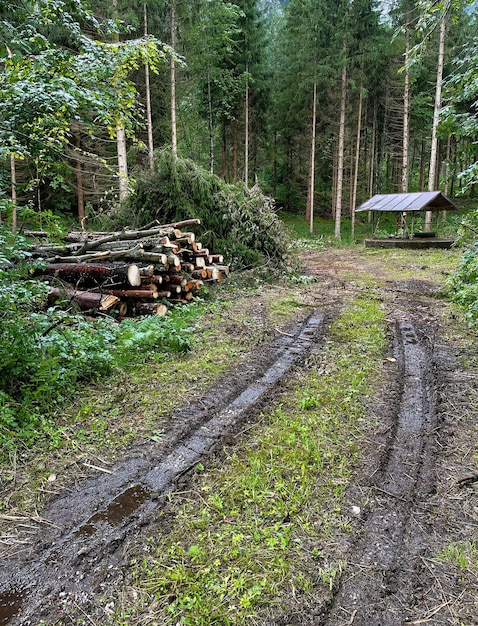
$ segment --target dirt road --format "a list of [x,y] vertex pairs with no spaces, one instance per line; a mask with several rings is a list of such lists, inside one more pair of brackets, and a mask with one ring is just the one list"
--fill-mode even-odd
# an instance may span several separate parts
[[435,273],[433,256],[410,254],[389,259],[388,268],[379,256],[362,252],[329,251],[304,253],[307,270],[319,282],[303,288],[308,307],[293,323],[277,331],[275,339],[250,356],[240,369],[223,379],[220,394],[213,390],[177,412],[165,439],[140,445],[123,454],[107,471],[97,472],[48,503],[40,516],[49,523],[40,525],[34,542],[26,535],[25,544],[3,554],[0,584],[0,624],[23,625],[89,623],[110,624],[96,612],[98,598],[121,588],[127,575],[126,546],[129,552],[160,524],[161,509],[168,493],[180,485],[184,488],[198,463],[206,464],[210,454],[231,440],[231,435],[258,419],[262,408],[274,402],[276,391],[293,371],[298,371],[309,352],[319,350],[327,335],[328,322],[355,292],[381,301],[387,312],[390,350],[383,367],[383,379],[368,409],[381,423],[369,431],[359,464],[345,496],[352,527],[346,548],[348,563],[326,594],[322,588],[299,597],[285,592],[280,602],[253,623],[265,626],[336,625],[397,626],[403,624],[478,624],[476,529],[478,525],[478,479],[477,450],[478,420],[477,343],[438,294],[444,280]]

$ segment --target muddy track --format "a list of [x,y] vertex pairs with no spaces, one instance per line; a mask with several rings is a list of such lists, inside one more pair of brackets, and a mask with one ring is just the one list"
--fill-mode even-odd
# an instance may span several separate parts
[[415,602],[415,594],[420,585],[421,556],[426,548],[425,538],[420,530],[415,516],[424,499],[434,489],[433,454],[433,433],[437,426],[433,395],[433,381],[431,369],[431,348],[426,337],[420,340],[415,326],[407,322],[396,322],[395,356],[402,388],[399,409],[395,418],[380,466],[370,487],[375,494],[371,502],[369,514],[364,518],[361,536],[354,552],[350,557],[351,566],[326,615],[322,617],[321,623],[328,626],[337,626],[349,622],[357,625],[378,626],[397,626],[404,623]]
[[383,429],[377,434],[376,449],[381,451],[372,461],[373,471],[350,489],[349,503],[366,502],[366,506],[355,508],[359,518],[356,524],[356,531],[347,555],[347,569],[334,587],[334,592],[327,602],[309,603],[307,608],[268,623],[267,626],[399,626],[414,621],[424,586],[430,584],[422,560],[427,551],[427,538],[426,501],[435,490],[434,446],[438,420],[435,408],[435,395],[433,329],[428,325],[424,332],[402,315],[396,318],[392,330],[394,337],[394,351],[387,368],[389,392],[387,400],[388,415],[384,415]]
[[91,594],[100,593],[107,579],[120,577],[125,544],[139,538],[149,525],[157,521],[164,497],[188,471],[213,451],[251,415],[257,415],[261,407],[272,400],[274,391],[289,371],[322,337],[325,316],[319,312],[312,315],[303,323],[280,335],[277,340],[241,370],[240,378],[228,387],[225,379],[222,398],[218,400],[217,388],[211,394],[177,412],[170,436],[159,444],[138,447],[112,469],[82,483],[69,493],[55,500],[41,513],[49,522],[49,527],[38,535],[35,543],[27,544],[23,550],[6,558],[2,564],[2,577],[0,581],[0,624],[23,625],[55,622],[62,617],[62,608],[83,603]]

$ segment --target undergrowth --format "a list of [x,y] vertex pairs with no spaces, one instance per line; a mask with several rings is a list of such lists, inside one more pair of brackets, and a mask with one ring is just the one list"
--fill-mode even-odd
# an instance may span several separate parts
[[459,231],[458,243],[466,245],[466,248],[463,254],[459,265],[456,271],[451,278],[450,283],[452,291],[452,300],[462,307],[465,313],[465,318],[471,327],[478,328],[478,209],[473,212],[469,213],[463,221]]
[[320,546],[338,528],[345,532],[349,529],[349,519],[341,504],[343,492],[350,478],[354,459],[358,452],[361,423],[365,414],[365,402],[380,366],[384,344],[384,313],[378,302],[357,299],[332,326],[329,342],[312,357],[316,359],[307,376],[298,377],[293,386],[278,398],[278,403],[263,419],[263,423],[221,465],[206,469],[201,465],[191,494],[171,494],[171,507],[175,512],[175,522],[169,533],[152,538],[147,549],[151,553],[135,564],[134,597],[141,598],[136,607],[130,598],[113,622],[124,624],[163,623],[201,626],[250,624],[262,607],[271,606],[283,590],[292,588],[298,593],[308,592],[317,581],[317,572],[325,590],[331,590],[345,565],[340,558],[322,554]]
[[[17,446],[32,446],[46,436],[53,441],[56,428],[53,415],[59,405],[75,395],[84,383],[111,374],[114,370],[144,361],[153,353],[181,353],[189,350],[193,323],[203,307],[200,303],[172,310],[166,317],[153,316],[142,319],[125,320],[121,325],[109,317],[94,319],[55,308],[45,309],[47,286],[38,281],[27,280],[29,267],[25,251],[28,247],[22,238],[14,237],[9,231],[1,230],[2,255],[0,262],[0,448],[4,456]],[[11,268],[12,258],[16,263]]]

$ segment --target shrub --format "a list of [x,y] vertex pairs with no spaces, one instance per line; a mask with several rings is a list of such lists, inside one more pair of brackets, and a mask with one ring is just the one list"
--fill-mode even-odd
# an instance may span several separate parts
[[463,254],[459,265],[456,271],[452,276],[450,282],[452,293],[452,300],[461,306],[465,311],[465,316],[471,326],[477,327],[478,323],[478,209],[473,212],[469,213],[463,221],[458,233],[458,242],[468,246]]
[[192,218],[200,218],[202,227],[201,242],[214,252],[223,254],[228,264],[234,269],[267,264],[273,269],[284,268],[290,239],[276,214],[272,200],[263,195],[257,187],[248,190],[243,184],[231,185],[187,159],[173,159],[170,149],[155,152],[155,169],[137,172],[135,189],[119,210],[102,219],[101,228],[114,229],[125,227],[140,227],[155,220],[165,224]]

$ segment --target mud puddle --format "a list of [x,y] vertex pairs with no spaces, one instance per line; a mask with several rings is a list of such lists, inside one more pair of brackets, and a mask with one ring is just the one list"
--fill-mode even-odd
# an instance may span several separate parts
[[214,396],[202,398],[194,415],[190,405],[185,409],[188,419],[176,433],[156,447],[150,446],[134,450],[129,458],[108,472],[79,485],[75,491],[57,499],[42,513],[52,525],[18,553],[5,560],[0,583],[0,624],[29,625],[57,622],[70,607],[78,607],[101,590],[108,578],[119,576],[125,545],[139,537],[144,529],[156,521],[160,514],[162,498],[175,486],[178,480],[209,454],[250,415],[257,415],[261,407],[270,400],[274,390],[291,368],[320,340],[324,324],[324,315],[320,312],[310,316],[304,323],[284,334],[243,373],[241,380],[236,380],[233,391],[224,393],[222,406],[215,389]]

